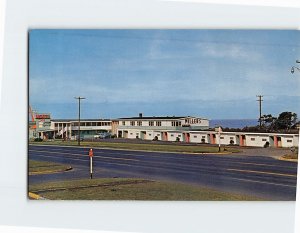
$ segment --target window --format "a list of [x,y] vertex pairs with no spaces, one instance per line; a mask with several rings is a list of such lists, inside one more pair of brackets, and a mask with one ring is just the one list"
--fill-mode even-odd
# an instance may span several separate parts
[[85,126],[85,124],[86,123],[82,122],[81,121],[80,126]]
[[149,126],[154,126],[154,121],[149,121]]
[[230,140],[233,140],[234,138],[235,137],[230,137]]
[[195,136],[194,134],[194,138],[197,138],[196,134]]
[[268,140],[263,138],[262,141],[266,141]]
[[87,126],[91,126],[91,122],[87,122],[86,125]]
[[181,137],[181,135],[178,135],[178,137]]
[[172,137],[174,137],[174,134],[169,135]]
[[172,126],[176,126],[176,121],[172,121]]
[[133,126],[135,126],[135,121],[130,121],[130,125]]
[[142,121],[137,121],[137,125],[140,126],[142,126]]
[[255,138],[251,138],[251,141],[255,141]]
[[205,136],[202,136],[203,139],[205,139]]
[[156,121],[156,126],[161,126],[161,121]]
[[220,139],[224,139],[224,137],[220,137]]
[[287,140],[288,143],[292,143],[292,140]]
[[125,126],[125,121],[122,121],[122,125]]
[[153,135],[149,133],[149,136]]
[[130,133],[130,135],[133,135],[133,133]]

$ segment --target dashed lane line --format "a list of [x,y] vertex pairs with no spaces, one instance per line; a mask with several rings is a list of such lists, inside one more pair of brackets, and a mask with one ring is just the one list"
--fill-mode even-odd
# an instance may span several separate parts
[[232,171],[233,171],[245,173],[253,173],[262,174],[275,175],[280,176],[293,177],[297,177],[296,173],[295,175],[293,174],[287,174],[279,173],[269,172],[259,171],[249,170],[233,169],[227,169],[225,170]]

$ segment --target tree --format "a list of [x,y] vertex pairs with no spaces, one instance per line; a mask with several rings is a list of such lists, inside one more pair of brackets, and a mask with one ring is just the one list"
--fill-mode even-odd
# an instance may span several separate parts
[[297,120],[297,115],[296,113],[288,112],[281,112],[278,117],[275,121],[275,128],[278,129],[285,129],[289,130],[290,129],[296,124]]
[[266,114],[268,115],[262,115],[260,119],[262,122],[264,127],[269,129],[273,129],[275,125],[276,119],[277,121],[277,118],[272,116],[271,114]]

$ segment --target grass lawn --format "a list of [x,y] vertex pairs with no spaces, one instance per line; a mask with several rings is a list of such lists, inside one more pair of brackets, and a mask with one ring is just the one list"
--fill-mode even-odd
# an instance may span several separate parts
[[70,166],[63,165],[58,163],[49,162],[41,161],[29,160],[29,175],[41,174],[45,174],[59,172],[65,171],[71,168],[70,167]]
[[[149,144],[151,143],[143,144],[133,143],[123,142],[125,143],[119,142],[107,142],[103,141],[93,142],[85,142],[81,142],[81,146],[94,147],[100,147],[120,149],[137,150],[152,151],[175,152],[198,153],[218,153],[218,147],[214,146],[204,145],[176,145],[171,144],[167,145],[157,144]],[[60,145],[71,145],[76,146],[78,142],[74,141],[60,141],[56,141],[34,142],[30,142],[31,144]],[[239,150],[232,148],[226,148],[226,152],[239,152]],[[220,152],[224,152],[224,147],[222,147]]]
[[55,182],[32,185],[29,185],[29,191],[40,195],[45,198],[53,200],[183,200],[224,201],[226,200],[231,201],[262,200],[255,197],[217,191],[212,189],[204,188],[196,186],[177,183],[161,182],[149,180],[130,178],[103,178],[101,179],[89,179],[75,180],[63,182]]

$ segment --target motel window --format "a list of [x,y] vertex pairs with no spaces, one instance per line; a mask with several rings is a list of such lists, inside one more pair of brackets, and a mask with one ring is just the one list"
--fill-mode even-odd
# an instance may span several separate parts
[[122,121],[122,125],[125,126],[125,121]]
[[86,125],[87,126],[91,126],[91,122],[87,122]]
[[86,123],[82,122],[81,121],[80,126],[85,126],[85,124]]
[[262,139],[262,141],[267,141],[267,139]]
[[133,133],[130,133],[130,135],[133,135]]
[[220,139],[224,139],[224,137],[220,137]]
[[137,121],[137,125],[140,126],[142,126],[142,121]]
[[174,134],[169,135],[172,137],[174,137]]
[[130,124],[131,126],[135,126],[135,121],[131,121]]
[[197,138],[196,134],[195,136],[194,134],[194,138]]
[[205,136],[202,136],[203,139],[205,139]]
[[149,134],[150,137],[152,134]]
[[287,140],[288,143],[292,143],[292,140]]
[[111,122],[108,122],[108,126],[111,126]]
[[178,137],[181,137],[181,135],[178,135]]
[[157,136],[160,136],[160,134],[157,134]]
[[149,121],[149,126],[154,126],[154,121]]
[[172,121],[172,126],[176,126],[176,121]]
[[156,126],[161,126],[161,121],[156,121]]
[[255,141],[255,138],[251,138],[251,141]]
[[233,140],[234,138],[235,137],[230,137],[230,140]]

